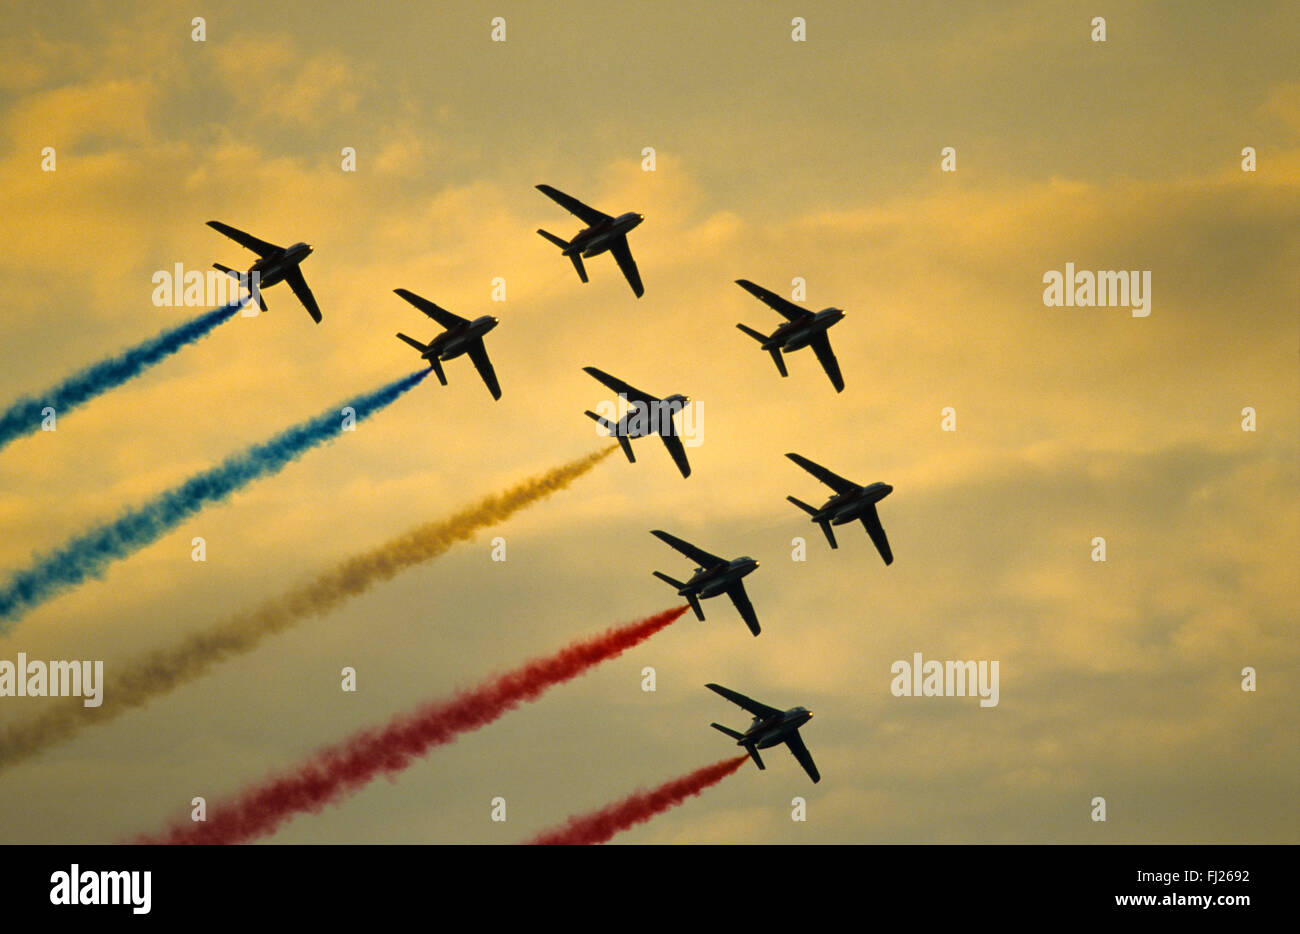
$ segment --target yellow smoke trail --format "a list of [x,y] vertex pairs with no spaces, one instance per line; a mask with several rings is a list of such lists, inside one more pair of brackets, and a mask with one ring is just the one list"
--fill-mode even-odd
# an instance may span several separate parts
[[285,630],[305,618],[324,614],[403,570],[436,557],[483,528],[499,523],[523,508],[567,487],[615,450],[612,445],[527,480],[499,494],[493,494],[444,519],[419,526],[375,548],[346,559],[314,579],[207,630],[192,634],[177,646],[154,652],[106,676],[100,707],[84,707],[80,697],[64,699],[37,718],[0,728],[0,769],[17,763],[93,724],[106,722],[198,677],[226,658],[251,651],[266,637]]

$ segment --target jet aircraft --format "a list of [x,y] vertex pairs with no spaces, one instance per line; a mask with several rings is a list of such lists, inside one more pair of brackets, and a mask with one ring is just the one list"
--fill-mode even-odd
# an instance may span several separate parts
[[636,296],[641,297],[645,291],[625,235],[645,220],[643,216],[629,211],[616,218],[590,207],[582,202],[548,185],[540,184],[536,188],[588,225],[569,242],[540,228],[537,233],[560,248],[565,256],[571,259],[582,282],[586,283],[588,279],[582,260],[607,251],[611,252]]
[[737,745],[744,747],[760,770],[766,768],[757,751],[785,743],[815,784],[820,781],[820,774],[798,730],[812,718],[813,713],[800,705],[784,711],[766,705],[717,684],[709,683],[706,687],[753,714],[754,718],[749,728],[743,734],[714,722],[711,726],[737,740]]
[[725,593],[729,596],[754,636],[760,635],[760,627],[753,607],[745,590],[742,579],[759,566],[753,557],[745,556],[729,560],[718,557],[661,530],[653,530],[652,534],[697,563],[691,579],[685,583],[678,581],[659,571],[653,572],[655,576],[677,588],[678,594],[687,598],[698,619],[705,620],[699,601]]
[[584,371],[623,397],[630,405],[629,410],[615,423],[589,410],[584,413],[610,432],[617,440],[630,462],[636,462],[629,439],[656,434],[660,436],[683,476],[689,477],[691,470],[684,447],[673,422],[673,416],[689,402],[689,397],[677,393],[660,400],[594,367],[587,366]]
[[215,268],[240,280],[249,290],[263,312],[267,307],[261,293],[264,288],[282,281],[287,282],[295,294],[315,321],[320,324],[322,318],[321,311],[301,272],[300,263],[312,253],[312,247],[300,241],[289,247],[281,247],[259,239],[216,220],[208,221],[207,225],[259,255],[259,259],[244,274],[218,263],[212,264]]
[[420,310],[446,329],[426,345],[400,332],[396,336],[419,351],[434,371],[442,385],[448,385],[441,363],[467,353],[495,400],[501,398],[501,390],[493,366],[487,354],[483,339],[499,322],[498,318],[485,315],[471,321],[448,311],[433,303],[405,289],[395,289],[395,293]]
[[837,308],[827,308],[815,313],[799,306],[748,280],[740,279],[735,282],[788,320],[769,335],[765,335],[742,324],[736,325],[739,329],[760,342],[762,349],[770,352],[778,370],[783,378],[789,375],[782,355],[810,345],[837,392],[842,392],[844,385],[838,362],[830,345],[827,330],[845,317],[845,312]]
[[886,565],[892,564],[892,552],[875,505],[893,491],[893,486],[882,482],[862,485],[846,479],[795,453],[786,453],[788,458],[834,490],[834,494],[818,509],[791,496],[786,497],[790,502],[811,515],[813,522],[820,525],[833,549],[838,547],[831,526],[861,520]]

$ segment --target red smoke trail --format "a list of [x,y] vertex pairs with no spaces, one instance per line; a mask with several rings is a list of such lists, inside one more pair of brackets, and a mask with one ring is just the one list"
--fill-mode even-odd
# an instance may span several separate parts
[[748,755],[722,761],[702,768],[650,791],[639,791],[623,800],[591,814],[572,818],[562,827],[543,833],[529,842],[535,845],[571,845],[604,843],[616,834],[684,802],[687,798],[698,794],[735,772],[749,759]]
[[429,704],[410,714],[400,716],[381,729],[363,731],[336,746],[323,749],[290,773],[272,778],[215,807],[213,816],[202,822],[180,821],[157,836],[140,837],[136,843],[186,844],[228,844],[246,842],[271,832],[296,812],[318,812],[325,805],[359,789],[380,774],[399,772],[431,748],[453,741],[459,734],[484,726],[525,701],[533,701],[552,686],[567,681],[634,646],[671,624],[689,608],[684,606],[609,630],[598,636],[572,644],[552,656],[536,659],[448,700]]

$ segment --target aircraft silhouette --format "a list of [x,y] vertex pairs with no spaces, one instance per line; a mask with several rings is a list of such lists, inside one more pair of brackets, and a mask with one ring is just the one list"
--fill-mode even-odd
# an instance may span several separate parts
[[249,290],[262,311],[268,310],[261,293],[264,288],[282,281],[286,281],[317,324],[322,320],[321,312],[300,270],[300,265],[312,252],[312,248],[302,241],[289,247],[281,247],[259,239],[214,219],[206,224],[260,256],[247,272],[242,273],[217,263],[212,264],[215,268],[240,280]]
[[787,457],[834,490],[834,494],[818,509],[791,496],[786,497],[789,501],[811,515],[813,522],[821,526],[832,548],[838,548],[831,526],[861,520],[886,565],[892,564],[892,552],[876,508],[877,503],[892,492],[894,488],[883,482],[861,485],[846,479],[795,453],[786,453]]
[[765,335],[742,324],[736,325],[740,330],[759,341],[762,349],[770,352],[782,377],[789,376],[782,355],[810,345],[837,392],[843,391],[844,382],[827,334],[829,328],[844,318],[846,312],[837,308],[827,308],[815,313],[799,306],[745,279],[740,279],[735,282],[788,320],[769,335]]
[[584,371],[617,393],[629,403],[629,410],[615,423],[589,410],[584,413],[603,427],[617,440],[630,462],[636,462],[629,439],[658,433],[684,478],[689,477],[691,470],[683,444],[673,423],[673,416],[689,402],[689,397],[677,393],[662,399],[650,395],[594,367],[587,366]]
[[546,239],[562,249],[563,254],[571,259],[582,282],[586,283],[588,279],[582,260],[607,251],[613,255],[634,293],[639,299],[644,293],[644,288],[636,265],[627,242],[626,234],[644,221],[643,215],[630,212],[614,217],[592,208],[575,198],[545,184],[538,184],[537,189],[589,225],[568,241],[539,228],[537,232]]
[[501,398],[501,391],[493,366],[487,354],[483,339],[499,322],[498,318],[485,315],[471,321],[448,311],[433,303],[405,289],[395,289],[395,293],[423,312],[446,329],[426,345],[400,332],[396,336],[419,351],[434,371],[442,385],[448,385],[441,363],[467,353],[495,400]]
[[655,576],[677,588],[678,594],[687,598],[698,619],[705,619],[699,600],[725,594],[729,596],[753,635],[759,635],[760,627],[753,607],[746,593],[742,579],[760,565],[749,555],[729,560],[711,554],[664,531],[655,530],[651,533],[698,564],[690,580],[682,583],[659,571],[653,572]]
[[820,781],[820,775],[812,758],[799,733],[799,729],[813,717],[812,712],[801,706],[783,710],[760,703],[744,695],[710,682],[706,687],[753,714],[754,718],[749,728],[743,734],[714,722],[711,726],[737,740],[737,745],[744,747],[760,770],[766,768],[757,751],[785,743],[815,784]]

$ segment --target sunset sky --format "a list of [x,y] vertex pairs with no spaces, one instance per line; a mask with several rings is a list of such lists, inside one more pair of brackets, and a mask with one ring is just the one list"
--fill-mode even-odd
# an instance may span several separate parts
[[[0,575],[242,449],[420,367],[395,331],[430,340],[439,329],[392,292],[404,287],[466,317],[499,316],[487,343],[504,395],[495,403],[465,358],[345,435],[201,513],[91,582],[36,608],[0,638],[0,659],[102,659],[110,669],[282,591],[347,556],[609,443],[582,413],[611,394],[581,370],[592,364],[653,393],[690,395],[702,433],[684,480],[657,439],[634,441],[635,465],[616,453],[569,488],[322,618],[308,620],[158,701],[0,772],[0,842],[103,844],[159,828],[204,795],[210,804],[328,744],[598,630],[678,605],[654,570],[685,577],[691,564],[648,534],[662,528],[723,556],[752,555],[763,565],[745,581],[764,631],[754,639],[724,597],[611,662],[267,839],[277,843],[510,843],[737,751],[709,722],[745,727],[748,716],[702,687],[715,681],[775,706],[813,709],[803,735],[824,777],[814,786],[782,748],[617,843],[1300,843],[1296,796],[1300,589],[1300,91],[1295,3],[659,3],[254,3],[25,4],[9,12],[0,47],[0,178],[6,231],[0,257],[0,407],[206,310],[153,305],[155,271],[251,265],[253,255],[204,225],[213,218],[279,244],[311,243],[303,271],[325,316],[316,326],[284,284],[267,290],[268,314],[236,318],[138,378],[0,450]],[[786,296],[802,277],[808,307],[847,310],[830,334],[847,386],[837,395],[808,349],[789,355],[787,380],[736,323],[770,332],[781,319],[732,283],[744,277]],[[785,496],[821,503],[830,492],[782,456],[792,450],[859,482],[893,484],[879,511],[896,559],[885,567],[860,525],[840,529],[835,552]],[[533,188],[546,182],[608,213],[646,216],[629,240],[647,291],[637,300],[608,255],[587,260],[588,285],[536,228],[571,237],[583,225]],[[927,659],[998,660],[1001,699],[893,697],[890,666],[919,652]],[[1045,306],[1043,275],[1074,268],[1151,272],[1150,310]],[[52,699],[1,697],[0,726],[33,717]],[[357,669],[358,691],[340,691],[342,667]],[[807,799],[807,821],[790,820],[795,796]],[[207,561],[191,561],[193,537],[206,539]]]

